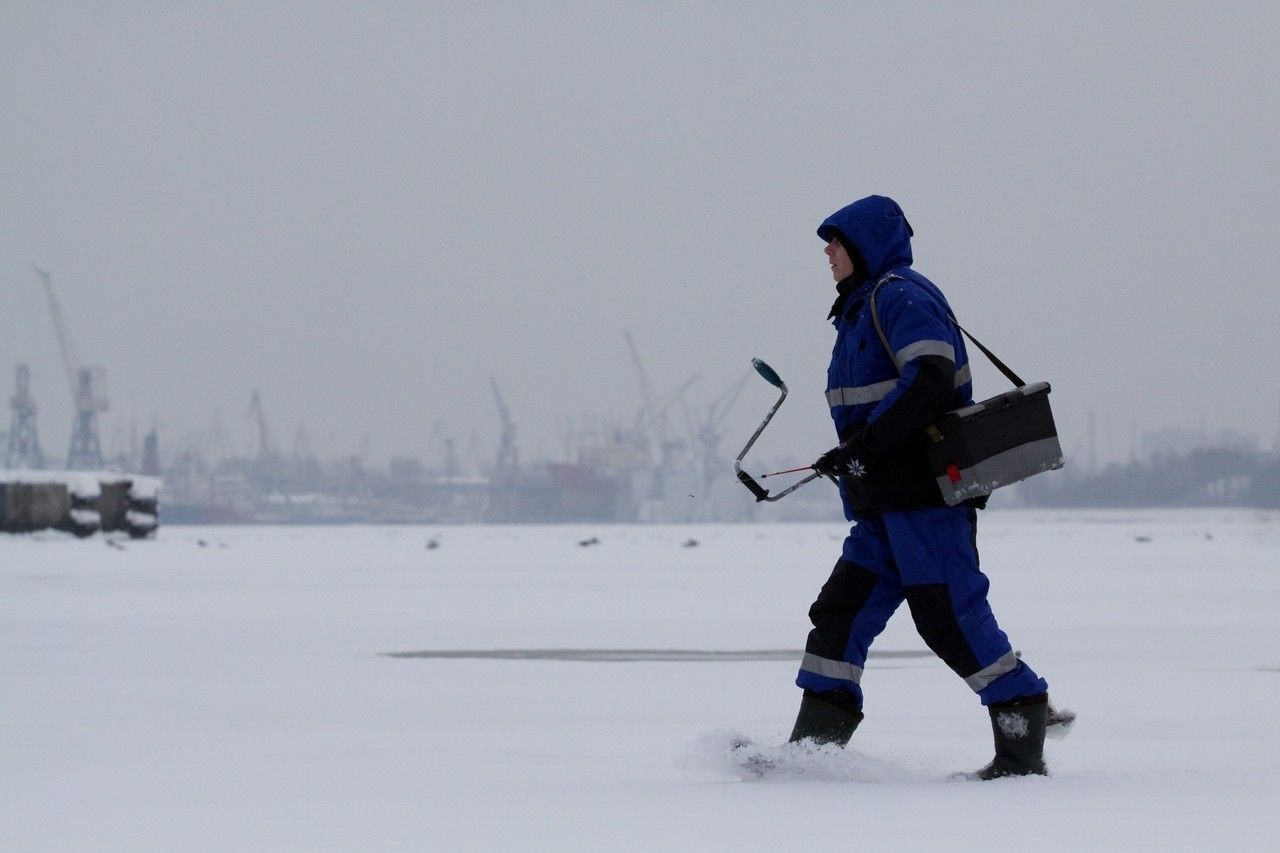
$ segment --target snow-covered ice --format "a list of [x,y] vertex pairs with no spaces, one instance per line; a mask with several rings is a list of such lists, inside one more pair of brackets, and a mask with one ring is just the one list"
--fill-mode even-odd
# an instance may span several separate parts
[[[792,684],[810,601],[836,560],[842,525],[226,528],[163,527],[155,541],[102,543],[47,534],[0,538],[0,850],[735,850],[820,849],[889,850],[1273,849],[1280,826],[1280,514],[1242,511],[997,511],[982,514],[979,542],[997,616],[1027,660],[1049,679],[1054,702],[1080,713],[1070,738],[1046,746],[1052,777],[977,783],[948,781],[990,759],[990,721],[963,683],[924,651],[904,607],[880,639],[864,678],[868,716],[846,752],[819,755],[803,772],[743,782],[725,759],[724,746],[736,731],[769,746],[786,738],[800,697]],[[495,651],[488,657],[388,656],[392,652]]]

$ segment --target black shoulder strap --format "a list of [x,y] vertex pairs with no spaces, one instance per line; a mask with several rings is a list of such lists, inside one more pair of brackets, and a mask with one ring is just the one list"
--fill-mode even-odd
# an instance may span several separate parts
[[[958,323],[953,315],[948,314],[949,319],[992,363],[1003,375],[1017,387],[1023,387],[1026,383],[1011,369],[992,352]],[[886,335],[880,322],[876,305],[876,295],[880,287],[888,281],[895,279],[907,280],[901,276],[890,274],[879,280],[873,289],[870,298],[870,305],[873,324],[887,354],[896,367],[897,363]]]
[[959,324],[954,317],[950,318],[956,326],[973,344],[979,348],[982,352],[1003,375],[1017,387],[1022,387],[1027,384],[1010,368],[991,351]]

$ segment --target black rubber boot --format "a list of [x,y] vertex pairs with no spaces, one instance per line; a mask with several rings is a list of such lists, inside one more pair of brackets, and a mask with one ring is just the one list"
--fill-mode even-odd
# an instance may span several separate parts
[[995,746],[995,757],[987,766],[967,776],[972,779],[987,780],[1011,776],[1049,775],[1042,755],[1049,707],[1046,693],[989,706]]
[[852,694],[842,690],[819,693],[805,689],[799,712],[789,741],[811,740],[819,744],[836,744],[842,748],[846,746],[863,717]]

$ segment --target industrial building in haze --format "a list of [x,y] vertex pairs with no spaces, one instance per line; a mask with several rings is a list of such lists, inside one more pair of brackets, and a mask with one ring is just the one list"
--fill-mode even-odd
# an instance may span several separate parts
[[[247,388],[248,403],[230,426],[216,416],[206,430],[173,441],[153,426],[125,449],[104,454],[98,417],[108,410],[103,370],[80,361],[49,272],[35,268],[45,296],[73,410],[67,456],[54,455],[38,430],[38,379],[27,363],[16,364],[8,430],[0,439],[5,455],[0,478],[0,530],[12,532],[51,528],[86,536],[99,530],[146,538],[163,523],[259,523],[282,524],[399,523],[734,522],[754,520],[759,506],[731,475],[731,457],[747,434],[726,436],[728,417],[751,375],[751,370],[708,402],[693,399],[697,377],[651,379],[633,336],[623,333],[640,400],[631,418],[560,424],[565,454],[559,459],[525,459],[519,448],[518,414],[509,407],[497,378],[490,378],[496,441],[490,450],[473,437],[464,462],[454,440],[435,426],[423,425],[425,459],[401,455],[384,466],[369,465],[363,453],[322,460],[312,449],[306,429],[299,424],[288,447],[279,445],[269,416],[267,395]],[[1280,452],[1259,450],[1252,437],[1226,433],[1163,431],[1144,435],[1148,459],[1138,457],[1137,443],[1127,465],[1098,466],[1092,428],[1082,465],[1070,465],[1064,476],[1027,483],[1001,493],[993,504],[1036,506],[1139,505],[1280,505]],[[840,520],[840,503],[829,484],[820,481],[769,507],[770,521]],[[764,470],[804,465],[807,459],[752,460]],[[235,451],[227,435],[247,431],[255,437],[252,449]]]

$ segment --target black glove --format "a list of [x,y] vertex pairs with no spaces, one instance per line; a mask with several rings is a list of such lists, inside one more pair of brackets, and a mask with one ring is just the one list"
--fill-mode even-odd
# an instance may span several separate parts
[[860,446],[857,441],[852,439],[829,450],[820,456],[811,467],[819,473],[833,479],[838,476],[848,476],[857,477],[865,473],[865,468],[859,457]]

